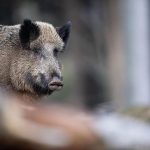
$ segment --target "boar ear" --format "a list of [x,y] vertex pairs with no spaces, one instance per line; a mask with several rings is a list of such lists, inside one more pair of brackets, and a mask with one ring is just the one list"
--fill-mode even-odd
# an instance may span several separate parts
[[65,44],[66,44],[69,38],[71,28],[72,24],[71,21],[68,21],[66,24],[60,27],[56,27],[56,30],[59,35]]
[[24,49],[25,48],[29,48],[30,46],[30,42],[31,42],[39,37],[40,31],[40,30],[37,24],[32,22],[31,20],[27,19],[26,18],[20,28],[19,35],[21,43]]

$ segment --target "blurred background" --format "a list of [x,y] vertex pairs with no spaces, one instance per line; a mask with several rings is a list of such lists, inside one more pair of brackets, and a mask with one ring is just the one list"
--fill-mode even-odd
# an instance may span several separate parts
[[64,87],[62,91],[53,93],[50,97],[50,101],[54,101],[72,103],[75,105],[82,106],[90,110],[109,102],[113,103],[118,109],[135,105],[150,105],[150,58],[149,50],[150,46],[149,44],[150,30],[150,0],[71,0],[0,0],[0,24],[5,24],[9,25],[21,23],[24,18],[28,18],[40,21],[48,22],[56,26],[60,26],[64,24],[69,20],[72,21],[72,30],[70,39],[66,50],[61,59],[64,66],[63,72],[64,78]]

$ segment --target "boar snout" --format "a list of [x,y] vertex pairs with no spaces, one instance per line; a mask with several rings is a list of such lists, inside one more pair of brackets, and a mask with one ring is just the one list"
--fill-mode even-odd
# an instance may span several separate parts
[[51,81],[48,86],[49,86],[49,89],[53,91],[56,90],[61,90],[63,86],[62,79],[56,76],[57,77],[53,77]]

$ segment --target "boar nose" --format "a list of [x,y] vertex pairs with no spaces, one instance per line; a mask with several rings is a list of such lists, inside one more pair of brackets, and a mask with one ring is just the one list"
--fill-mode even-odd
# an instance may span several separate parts
[[54,76],[49,84],[49,86],[50,90],[54,91],[55,90],[61,90],[63,86],[62,79],[63,78],[59,77],[55,76],[55,78]]

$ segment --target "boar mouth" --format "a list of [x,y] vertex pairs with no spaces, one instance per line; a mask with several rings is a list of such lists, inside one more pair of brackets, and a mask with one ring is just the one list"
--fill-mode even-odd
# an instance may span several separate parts
[[41,86],[41,85],[37,83],[33,83],[35,84],[32,84],[32,87],[35,93],[37,93],[39,95],[47,95],[48,93],[48,95],[52,94],[52,93],[54,90],[49,89],[48,86]]

